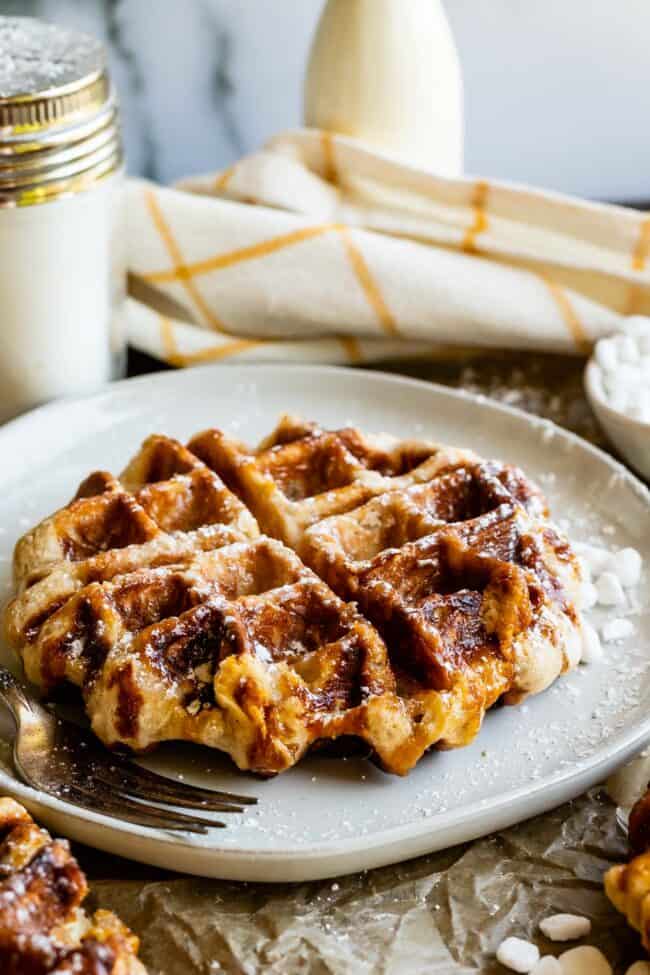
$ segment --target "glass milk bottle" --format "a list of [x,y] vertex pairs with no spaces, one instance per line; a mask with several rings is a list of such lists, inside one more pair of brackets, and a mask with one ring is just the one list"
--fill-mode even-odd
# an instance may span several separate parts
[[305,87],[305,125],[357,138],[414,165],[448,176],[460,176],[463,166],[463,104],[461,71],[455,45],[442,3],[438,0],[328,0],[320,20],[311,51]]
[[122,155],[116,99],[108,77],[104,48],[92,38],[53,27],[31,18],[0,17],[0,336],[0,421],[54,397],[90,392],[123,373],[125,360],[124,330],[125,262],[121,224]]

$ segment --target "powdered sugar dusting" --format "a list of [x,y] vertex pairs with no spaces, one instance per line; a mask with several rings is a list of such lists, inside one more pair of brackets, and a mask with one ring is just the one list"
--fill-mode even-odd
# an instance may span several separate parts
[[105,57],[102,45],[90,36],[65,30],[27,17],[0,17],[0,97],[9,98],[39,92],[73,83],[104,68]]

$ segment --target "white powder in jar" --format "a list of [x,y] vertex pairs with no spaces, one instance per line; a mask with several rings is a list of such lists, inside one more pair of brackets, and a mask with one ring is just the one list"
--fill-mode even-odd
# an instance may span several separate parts
[[0,324],[3,339],[0,357],[0,422],[47,399],[93,391],[121,372],[124,361],[124,300],[126,266],[122,225],[122,155],[117,103],[108,74],[103,45],[89,36],[44,23],[34,18],[0,16]]

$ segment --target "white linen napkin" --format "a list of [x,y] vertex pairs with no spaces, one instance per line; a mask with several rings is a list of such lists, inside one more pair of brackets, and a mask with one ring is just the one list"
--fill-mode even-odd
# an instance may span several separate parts
[[596,339],[617,329],[626,315],[650,313],[650,218],[637,211],[496,181],[444,178],[397,162],[348,138],[312,130],[299,130],[276,137],[263,149],[221,173],[184,180],[172,189],[137,180],[129,182],[129,262],[133,297],[129,302],[129,332],[131,344],[177,366],[212,361],[362,362],[400,356],[432,357],[470,348],[513,348],[585,354]]

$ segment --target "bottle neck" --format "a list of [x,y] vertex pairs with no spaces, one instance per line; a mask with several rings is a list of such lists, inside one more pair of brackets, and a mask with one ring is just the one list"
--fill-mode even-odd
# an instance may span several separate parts
[[408,162],[447,175],[458,176],[462,170],[463,135],[462,85],[460,68],[453,38],[440,0],[329,0],[323,12],[312,47],[305,86],[305,120],[307,125],[351,136]]

